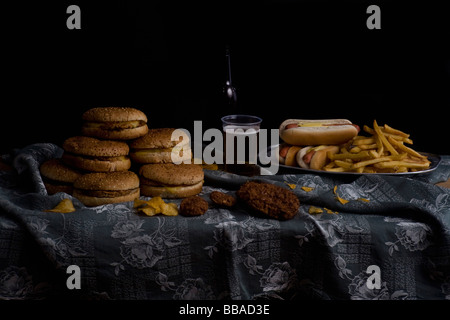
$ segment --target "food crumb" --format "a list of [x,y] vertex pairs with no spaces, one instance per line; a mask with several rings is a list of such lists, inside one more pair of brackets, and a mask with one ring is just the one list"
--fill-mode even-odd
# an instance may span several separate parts
[[313,215],[318,214],[319,214],[323,213],[323,209],[313,206],[310,206],[308,210],[308,213]]
[[284,183],[291,189],[295,189],[296,188],[296,184],[290,184],[286,182]]
[[345,204],[349,202],[349,200],[344,199],[338,196],[336,196],[336,198],[341,204]]

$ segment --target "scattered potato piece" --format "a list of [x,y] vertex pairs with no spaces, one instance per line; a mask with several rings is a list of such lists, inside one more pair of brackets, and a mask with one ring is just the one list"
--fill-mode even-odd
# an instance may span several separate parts
[[154,197],[149,200],[144,200],[136,199],[134,202],[134,207],[138,212],[142,212],[148,216],[153,216],[158,214],[162,214],[168,216],[174,216],[178,215],[178,206],[174,203],[167,203],[160,197]]
[[76,211],[73,204],[71,200],[66,198],[59,202],[53,209],[45,210],[45,212],[51,212],[68,213]]

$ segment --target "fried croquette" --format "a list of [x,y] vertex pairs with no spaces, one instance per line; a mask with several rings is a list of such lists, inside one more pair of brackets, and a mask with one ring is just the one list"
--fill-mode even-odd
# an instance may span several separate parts
[[287,220],[293,218],[296,214],[300,206],[300,202],[297,196],[292,191],[273,184],[262,182],[250,181],[243,184],[237,192],[237,196],[251,208],[268,216],[280,220]]

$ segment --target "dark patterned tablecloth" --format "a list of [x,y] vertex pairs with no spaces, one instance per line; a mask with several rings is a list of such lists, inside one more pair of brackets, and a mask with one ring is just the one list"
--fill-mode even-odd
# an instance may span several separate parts
[[[96,299],[329,299],[450,299],[450,190],[436,186],[436,182],[448,180],[450,173],[450,156],[443,156],[439,167],[430,174],[413,177],[368,175],[352,176],[297,174],[251,177],[289,188],[300,198],[301,206],[295,218],[287,221],[269,219],[249,212],[242,203],[231,209],[218,208],[210,202],[210,209],[201,217],[142,216],[136,213],[131,202],[89,208],[65,193],[48,196],[38,170],[40,163],[49,158],[61,156],[62,150],[53,144],[35,144],[4,157],[4,161],[10,161],[15,170],[0,172],[0,299],[81,298]],[[205,183],[201,196],[208,200],[211,191],[233,192],[249,178],[205,169]],[[53,207],[64,198],[72,198],[76,212],[63,214],[43,211]],[[79,266],[80,289],[69,289],[71,277],[68,266]],[[320,209],[322,213],[310,214],[311,207]],[[349,201],[343,205],[336,196]],[[171,200],[179,205],[181,200]]]

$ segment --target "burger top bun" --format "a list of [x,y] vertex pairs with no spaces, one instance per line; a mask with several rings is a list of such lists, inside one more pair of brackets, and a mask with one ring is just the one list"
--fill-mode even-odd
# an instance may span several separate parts
[[138,176],[134,173],[130,171],[119,171],[121,172],[101,173],[92,173],[84,174],[74,182],[74,187],[78,189],[89,190],[110,191],[129,190],[135,189],[139,187],[139,180]]
[[147,164],[142,166],[140,170],[140,189],[142,195],[154,197],[158,196],[162,198],[184,198],[195,195],[201,192],[202,190],[204,174],[201,165],[193,164],[181,164],[177,165],[172,163],[157,164]]
[[139,180],[138,176],[134,173],[130,171],[123,171],[119,172],[97,173],[88,173],[82,176],[75,181],[73,195],[84,204],[87,206],[97,206],[106,204],[132,201],[140,197]]
[[[188,135],[183,130],[179,130],[172,128],[159,128],[155,129],[149,129],[147,134],[131,142],[130,143],[130,156],[133,161],[143,164],[150,163],[170,163],[176,161],[182,162],[191,158],[192,154],[190,147],[190,140]],[[172,134],[174,139],[172,141]]]
[[172,141],[172,134],[177,129],[173,128],[157,128],[153,129],[149,129],[147,134],[129,143],[131,148],[142,149],[162,149],[171,148],[177,145],[185,145],[190,142],[189,137],[184,131],[178,130],[179,135],[178,139]]
[[82,119],[84,122],[81,129],[83,135],[104,139],[119,140],[130,140],[138,138],[146,134],[148,130],[146,115],[141,111],[135,108],[113,107],[99,107],[88,110],[82,115]]
[[128,107],[98,107],[87,110],[82,116],[82,119],[86,121],[108,122],[119,121],[130,121],[139,120],[147,122],[147,118],[145,114],[141,111],[137,109]]
[[67,166],[63,164],[59,158],[54,158],[43,162],[40,168],[41,175],[46,178],[51,180],[69,183],[73,183],[77,178],[81,176],[81,172],[77,170]]
[[66,164],[86,171],[103,172],[121,171],[128,170],[131,166],[131,162],[128,156],[129,148],[126,142],[106,140],[100,140],[95,138],[82,136],[77,136],[66,139],[63,145],[64,152],[62,156],[62,161]]
[[128,145],[124,142],[119,141],[101,140],[92,137],[80,136],[77,136],[69,138],[64,141],[63,146],[64,151],[79,155],[92,156],[112,157],[123,156],[128,155],[129,151]]
[[48,194],[54,194],[60,192],[64,192],[68,194],[72,194],[73,190],[73,182],[83,174],[79,171],[63,164],[60,158],[54,158],[46,161],[41,164],[40,168],[40,172],[45,186]]
[[193,164],[180,164],[178,165],[170,163],[165,164],[149,164],[142,166],[139,173],[143,177],[147,179],[158,183],[164,185],[191,185],[196,184],[203,181],[204,175],[201,165]]

